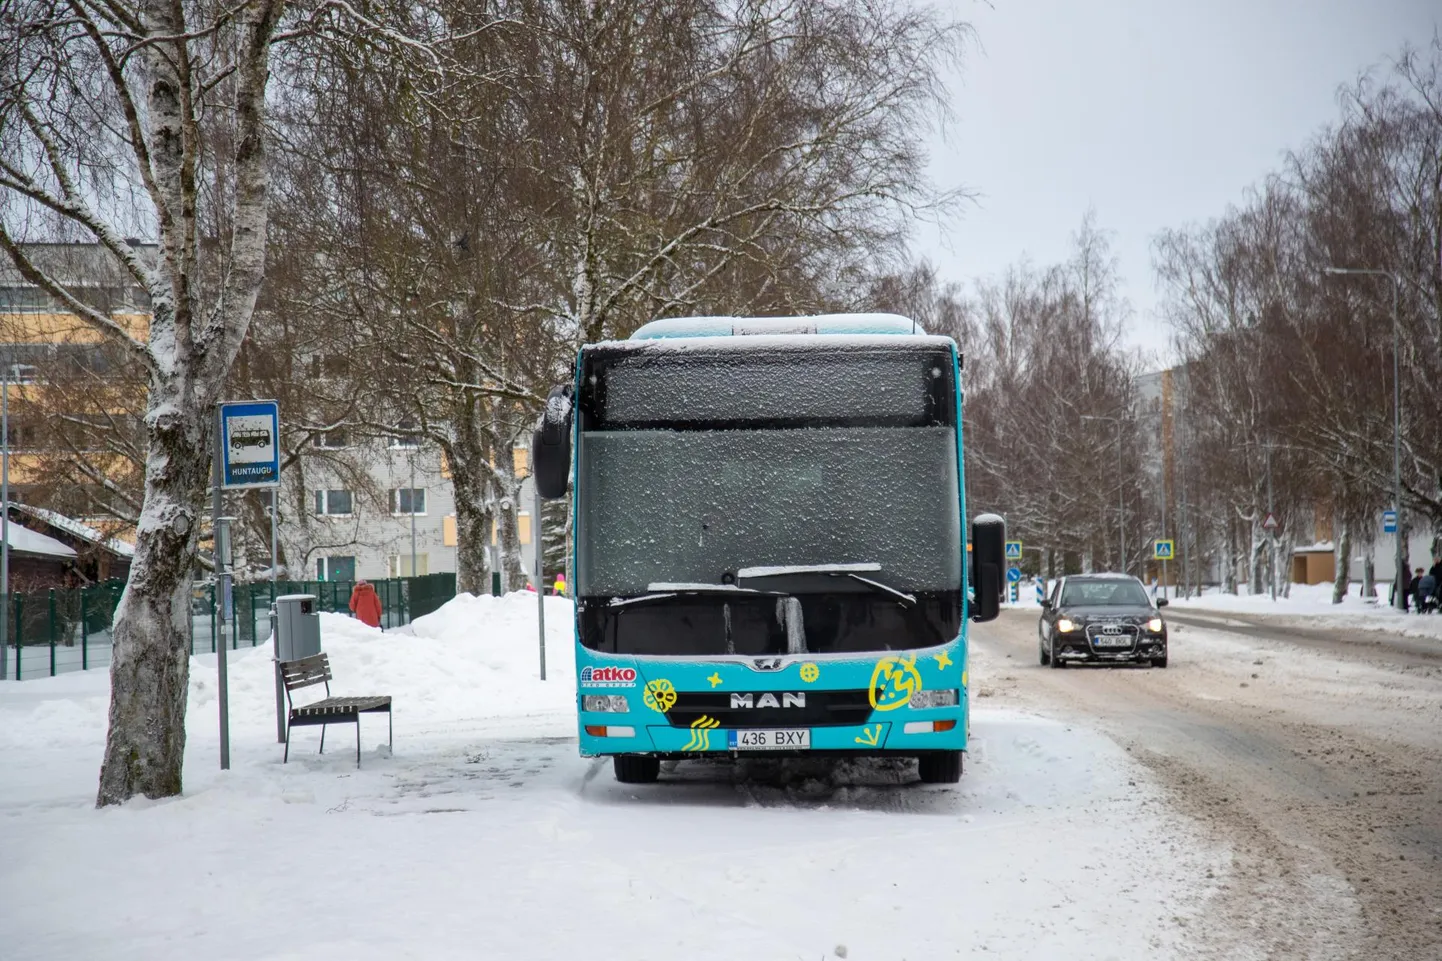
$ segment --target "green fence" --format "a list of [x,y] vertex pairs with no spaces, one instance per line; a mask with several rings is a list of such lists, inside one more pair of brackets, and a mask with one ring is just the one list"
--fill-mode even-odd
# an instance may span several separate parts
[[[9,649],[0,651],[7,658],[8,676],[18,680],[110,665],[112,619],[125,584],[117,581],[76,589],[59,589],[40,592],[13,592],[10,596]],[[213,653],[222,641],[234,648],[254,646],[268,639],[270,632],[269,612],[276,596],[307,593],[317,597],[319,610],[348,615],[353,582],[294,581],[264,582],[232,586],[233,617],[220,625],[215,615],[215,585],[199,585],[192,591],[189,645],[192,654]],[[424,576],[371,581],[382,601],[382,627],[395,628],[435,610],[456,595],[455,574],[436,574]]]

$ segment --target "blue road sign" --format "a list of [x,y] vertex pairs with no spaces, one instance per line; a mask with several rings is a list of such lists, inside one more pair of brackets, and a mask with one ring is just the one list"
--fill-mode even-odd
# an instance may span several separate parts
[[1018,560],[1022,558],[1022,541],[1007,541],[1005,544],[1005,558],[1008,560]]
[[1036,592],[1036,597],[1038,604],[1039,604],[1045,600],[1045,586],[1042,580],[1038,579],[1036,582],[1035,588]]
[[274,401],[251,401],[220,404],[220,434],[221,486],[226,489],[272,487],[278,486],[280,477],[278,438],[278,404]]
[[1021,580],[1022,574],[1021,570],[1016,567],[1010,567],[1007,571],[1007,580],[1015,584]]
[[1385,510],[1382,515],[1384,533],[1397,533],[1397,513],[1393,510]]
[[1159,539],[1154,541],[1154,559],[1159,560],[1170,560],[1174,558],[1174,541],[1169,539]]

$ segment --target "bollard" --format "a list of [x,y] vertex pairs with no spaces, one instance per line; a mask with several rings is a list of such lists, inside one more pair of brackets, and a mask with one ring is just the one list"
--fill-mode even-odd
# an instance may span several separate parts
[[88,670],[88,626],[86,596],[83,588],[80,593],[80,612],[82,643],[82,670]]
[[56,676],[56,636],[57,626],[55,589],[48,590],[48,631],[49,653],[49,672],[51,677]]

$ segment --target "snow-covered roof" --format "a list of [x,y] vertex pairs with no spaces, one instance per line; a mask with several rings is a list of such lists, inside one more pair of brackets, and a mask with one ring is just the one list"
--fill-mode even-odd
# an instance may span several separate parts
[[1294,554],[1309,553],[1324,553],[1334,551],[1334,543],[1331,541],[1319,541],[1309,545],[1294,548]]
[[635,340],[687,337],[702,337],[764,334],[777,335],[800,334],[877,334],[890,335],[927,333],[914,321],[901,315],[886,313],[857,313],[783,317],[748,317],[712,316],[662,319],[644,325],[630,336]]
[[102,532],[88,525],[50,510],[23,504],[16,503],[11,505],[18,510],[31,515],[91,543],[104,547],[121,556],[134,557],[134,546],[114,538],[109,538]]
[[11,551],[35,555],[68,558],[78,557],[76,551],[58,540],[47,535],[26,528],[12,521],[7,526],[7,540]]

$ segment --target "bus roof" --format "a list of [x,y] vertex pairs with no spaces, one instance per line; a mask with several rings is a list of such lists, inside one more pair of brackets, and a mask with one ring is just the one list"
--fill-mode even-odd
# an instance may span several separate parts
[[630,336],[632,340],[645,340],[743,335],[779,335],[802,334],[839,335],[923,335],[927,332],[914,321],[901,315],[884,313],[860,313],[766,318],[717,316],[661,319],[645,324]]

